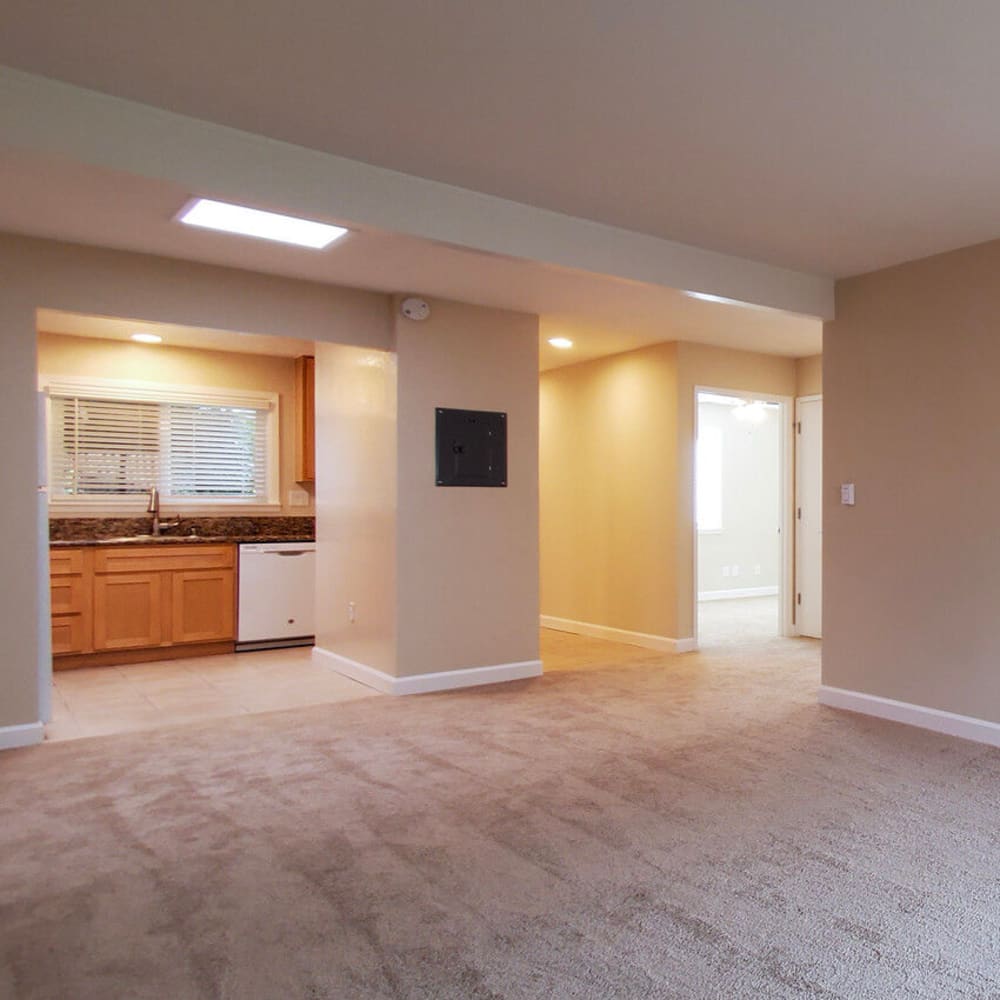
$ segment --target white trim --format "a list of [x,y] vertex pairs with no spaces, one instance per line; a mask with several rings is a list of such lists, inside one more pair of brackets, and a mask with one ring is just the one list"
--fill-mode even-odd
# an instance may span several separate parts
[[[796,397],[793,422],[794,462],[794,494],[793,505],[798,511],[803,506],[802,495],[803,466],[800,429],[803,403],[820,403],[820,421],[824,412],[822,411],[823,395],[821,393]],[[802,589],[803,571],[803,558],[802,521],[798,518],[794,519],[794,570],[792,603],[794,622],[794,635],[820,639],[822,635],[822,611],[820,611],[820,627],[817,634],[803,632],[801,628],[800,613],[800,605],[795,602]],[[822,554],[820,553],[820,588],[822,590]],[[821,511],[820,515],[822,521],[822,497],[823,491],[821,487],[820,494]],[[822,481],[822,461],[820,461],[820,477]],[[819,448],[822,460],[822,437]],[[820,592],[820,605],[822,596]]]
[[643,633],[545,615],[540,615],[540,627],[616,642],[643,647],[669,653],[685,653],[697,650],[697,643],[695,638],[677,638]]
[[876,717],[1000,748],[1000,724],[990,721],[850,690],[823,685],[819,689],[818,700],[821,705]]
[[260,390],[245,390],[129,379],[46,374],[39,372],[39,390],[50,396],[74,397],[84,395],[90,398],[118,401],[163,402],[182,404],[202,404],[239,407],[266,411],[277,409],[279,396],[275,392]]
[[10,749],[40,744],[44,738],[44,724],[40,721],[32,723],[0,727],[0,751]]
[[541,676],[543,671],[540,659],[398,677],[389,674],[321,647],[314,647],[312,654],[313,660],[349,678],[381,692],[393,695],[410,695],[492,684]]
[[698,592],[698,602],[768,596],[776,596],[780,593],[777,585],[771,586]]

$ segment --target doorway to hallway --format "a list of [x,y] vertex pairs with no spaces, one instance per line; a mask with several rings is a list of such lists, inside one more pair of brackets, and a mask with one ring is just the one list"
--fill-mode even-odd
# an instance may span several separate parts
[[790,633],[786,601],[790,554],[785,527],[790,505],[789,456],[790,400],[741,394],[724,390],[698,389],[696,396],[697,420],[696,469],[696,588],[698,637],[701,647],[723,643],[761,640]]

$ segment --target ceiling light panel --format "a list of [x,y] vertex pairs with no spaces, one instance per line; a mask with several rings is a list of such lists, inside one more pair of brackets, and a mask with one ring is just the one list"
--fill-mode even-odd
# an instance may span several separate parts
[[279,242],[314,249],[324,249],[347,233],[346,228],[208,199],[198,198],[187,204],[178,216],[178,221],[188,225]]

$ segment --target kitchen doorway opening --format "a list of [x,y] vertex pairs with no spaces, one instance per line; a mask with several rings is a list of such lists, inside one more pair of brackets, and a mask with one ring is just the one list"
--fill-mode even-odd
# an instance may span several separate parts
[[792,634],[791,584],[793,552],[791,534],[792,479],[791,398],[700,387],[696,391],[695,508],[696,533],[695,566],[696,637],[700,646],[739,645]]
[[308,378],[315,343],[284,336],[265,336],[38,309],[36,334],[40,421],[39,539],[46,610],[40,623],[49,666],[38,681],[47,741],[143,730],[368,697],[376,693],[313,660],[315,515],[312,393]]

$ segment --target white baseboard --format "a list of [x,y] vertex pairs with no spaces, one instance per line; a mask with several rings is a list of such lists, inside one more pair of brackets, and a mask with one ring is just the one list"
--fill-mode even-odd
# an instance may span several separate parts
[[761,587],[698,592],[698,602],[708,601],[769,596],[777,596],[780,590],[777,586]]
[[41,721],[33,723],[0,727],[0,750],[10,749],[34,745],[42,742],[44,738],[44,727]]
[[541,676],[542,664],[540,660],[533,660],[397,677],[320,647],[314,647],[312,654],[314,660],[345,676],[384,693],[395,695],[410,695],[492,684]]
[[695,638],[675,638],[631,631],[595,624],[542,615],[539,618],[541,627],[647,648],[670,653],[682,653],[694,651],[698,648]]
[[819,702],[826,706],[881,718],[977,742],[1000,747],[1000,724],[972,717],[850,690],[822,685],[819,690]]

